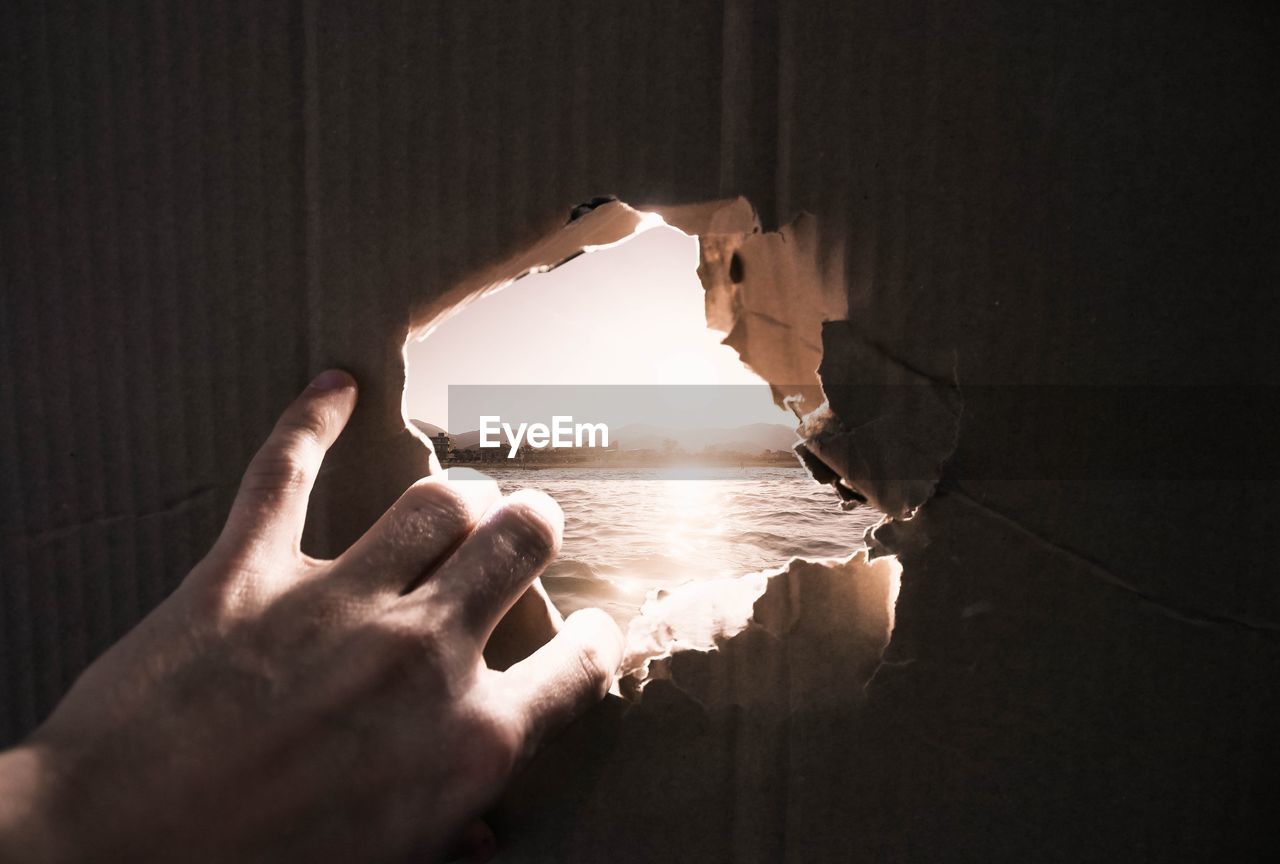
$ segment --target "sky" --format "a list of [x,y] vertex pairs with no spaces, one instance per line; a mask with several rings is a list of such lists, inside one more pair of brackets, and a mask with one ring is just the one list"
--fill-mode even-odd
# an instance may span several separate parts
[[[757,422],[796,424],[789,413],[773,405],[766,385],[740,362],[734,349],[718,344],[723,335],[706,328],[702,286],[697,278],[698,240],[662,224],[616,245],[587,253],[549,272],[527,276],[493,294],[479,298],[442,323],[428,337],[407,346],[406,414],[457,433],[476,428],[475,420],[460,420],[455,428],[449,425],[449,385],[455,385],[455,410],[463,403],[459,385],[504,385],[465,392],[469,404],[484,403],[484,412],[498,414],[542,397],[520,385],[547,385],[545,414],[578,412],[574,418],[620,425],[634,421],[673,426],[737,426]],[[572,388],[562,385],[664,385],[618,389],[593,387],[568,400]],[[581,411],[610,416],[583,417]]]

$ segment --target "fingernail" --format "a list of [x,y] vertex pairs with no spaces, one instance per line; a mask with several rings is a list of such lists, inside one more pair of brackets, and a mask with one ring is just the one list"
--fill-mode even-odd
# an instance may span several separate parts
[[558,540],[563,537],[564,523],[563,511],[556,501],[544,492],[536,489],[522,488],[512,493],[508,497],[509,501],[521,503],[540,514]]
[[355,381],[348,373],[340,369],[330,369],[321,373],[312,380],[309,387],[316,390],[335,390],[355,386]]

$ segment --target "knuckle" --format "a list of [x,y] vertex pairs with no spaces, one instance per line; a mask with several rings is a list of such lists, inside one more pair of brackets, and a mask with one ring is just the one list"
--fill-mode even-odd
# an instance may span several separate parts
[[326,440],[328,423],[324,414],[316,411],[299,411],[282,418],[276,431],[286,444],[304,447],[315,446]]
[[605,696],[611,676],[611,671],[606,668],[604,660],[599,650],[594,645],[583,643],[575,649],[575,668],[581,692],[587,697],[597,700]]
[[213,631],[224,633],[233,631],[245,622],[253,619],[259,614],[262,604],[254,589],[254,580],[251,575],[236,571],[229,573],[219,573],[211,577],[192,580],[184,583],[182,587],[188,612],[188,619],[194,631],[199,627],[210,627]]
[[408,489],[402,497],[399,507],[401,517],[407,521],[435,527],[462,529],[470,526],[474,520],[467,503],[460,495],[444,484],[436,482],[420,481]]
[[464,685],[455,672],[461,665],[447,643],[431,629],[397,617],[391,616],[379,622],[376,627],[377,676],[382,686],[392,689],[402,689],[407,692],[434,693],[452,700],[460,693]]
[[250,492],[262,494],[289,494],[306,488],[310,482],[311,473],[308,467],[295,452],[286,451],[275,454],[262,454],[255,463],[253,471],[246,475],[246,484]]
[[441,665],[440,660],[441,647],[430,631],[393,619],[381,621],[378,627],[378,636],[387,656],[392,659],[404,659],[421,665]]

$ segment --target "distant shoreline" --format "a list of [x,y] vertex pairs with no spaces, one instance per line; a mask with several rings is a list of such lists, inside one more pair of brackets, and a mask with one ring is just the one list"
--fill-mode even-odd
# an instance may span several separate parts
[[619,462],[602,460],[554,462],[534,462],[500,459],[485,461],[453,460],[441,461],[442,468],[459,467],[530,470],[571,469],[619,470],[624,469],[734,469],[746,467],[761,467],[804,470],[800,461],[777,461],[755,458],[748,458],[740,461],[669,461]]

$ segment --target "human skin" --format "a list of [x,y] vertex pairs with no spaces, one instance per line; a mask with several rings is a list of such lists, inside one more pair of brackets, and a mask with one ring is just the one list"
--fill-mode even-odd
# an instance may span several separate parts
[[417,483],[358,541],[334,561],[312,559],[299,550],[307,503],[321,460],[355,408],[356,387],[349,375],[334,369],[318,377],[288,409],[249,466],[221,536],[173,594],[85,671],[45,723],[22,744],[0,756],[0,861],[431,861],[460,850],[482,853],[493,838],[477,820],[543,738],[604,695],[622,656],[622,636],[607,614],[588,609],[569,617],[551,641],[503,672],[486,667],[481,652],[495,626],[554,556],[561,542],[562,514],[545,494],[523,491],[504,498],[490,480],[447,481],[435,475]]

